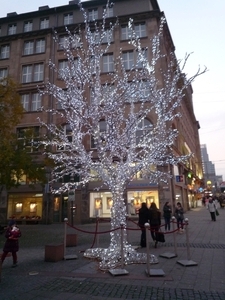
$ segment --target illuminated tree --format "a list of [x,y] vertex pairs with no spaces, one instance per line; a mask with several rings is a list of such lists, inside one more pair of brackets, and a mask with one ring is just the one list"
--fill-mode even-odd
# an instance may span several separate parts
[[[101,179],[103,183],[112,193],[113,204],[111,210],[111,241],[108,249],[88,249],[85,256],[101,258],[100,267],[104,269],[115,267],[120,263],[121,236],[119,231],[112,231],[126,223],[126,208],[123,196],[127,186],[139,171],[143,178],[147,178],[151,183],[168,178],[169,174],[159,171],[158,167],[181,162],[186,160],[188,156],[176,157],[171,150],[178,133],[171,125],[174,119],[180,117],[179,106],[185,90],[200,73],[200,69],[190,80],[185,77],[182,66],[176,59],[174,53],[167,54],[162,51],[163,34],[165,22],[163,18],[155,36],[150,39],[148,48],[143,49],[139,39],[134,32],[132,19],[127,26],[130,33],[130,44],[136,56],[136,62],[130,67],[121,48],[119,56],[113,58],[110,49],[113,33],[118,26],[118,22],[112,25],[107,20],[107,10],[110,4],[108,3],[101,22],[89,22],[85,10],[81,7],[84,17],[84,26],[74,33],[67,30],[68,35],[63,45],[68,64],[62,69],[58,70],[56,65],[51,64],[52,68],[57,72],[66,85],[62,88],[49,82],[44,93],[53,95],[59,108],[50,110],[57,118],[58,124],[42,124],[47,127],[51,137],[43,142],[47,146],[51,146],[55,151],[47,152],[48,156],[56,162],[52,174],[54,182],[69,174],[76,174],[80,176],[80,185],[85,184],[96,177]],[[142,261],[143,257],[135,251],[127,241],[125,227],[123,244],[125,263]],[[58,192],[68,190],[75,183],[64,183]],[[70,132],[69,139],[68,134],[60,124],[66,123]],[[104,80],[101,74],[106,72]],[[185,64],[188,57],[184,61]]]

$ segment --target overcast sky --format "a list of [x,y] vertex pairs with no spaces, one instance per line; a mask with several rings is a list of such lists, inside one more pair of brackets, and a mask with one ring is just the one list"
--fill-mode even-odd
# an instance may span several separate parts
[[[225,6],[225,0],[217,0],[213,2],[210,0],[158,0],[159,7],[165,13],[166,17],[176,50],[176,55],[178,59],[183,59],[186,53],[192,53],[185,71],[190,76],[196,72],[199,66],[203,69],[205,65],[210,71],[195,80],[193,87],[194,92],[193,97],[194,108],[196,117],[200,124],[200,142],[207,145],[209,158],[215,165],[217,175],[222,175],[225,181],[225,81],[224,77],[225,65],[225,61],[224,57],[225,51],[225,20],[224,16]],[[9,0],[5,1],[1,0],[0,17],[5,17],[8,12],[13,12],[22,13],[37,10],[39,6],[49,5],[51,7],[66,5],[70,1],[58,0],[25,0],[21,1]]]

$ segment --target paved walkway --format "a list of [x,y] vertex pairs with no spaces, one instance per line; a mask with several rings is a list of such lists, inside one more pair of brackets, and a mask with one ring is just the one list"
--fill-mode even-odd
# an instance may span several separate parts
[[[185,214],[189,221],[189,238],[190,252],[187,251],[187,245],[186,234],[176,234],[177,246],[177,257],[168,259],[159,255],[175,252],[173,234],[166,234],[166,242],[155,249],[151,240],[150,245],[151,253],[157,256],[159,260],[158,264],[150,266],[150,270],[155,269],[161,269],[166,275],[162,277],[150,277],[145,274],[146,264],[135,264],[124,267],[130,273],[126,275],[113,276],[107,272],[103,272],[98,269],[98,262],[84,258],[82,251],[91,247],[94,235],[77,232],[78,237],[78,246],[67,248],[67,254],[75,254],[79,257],[75,260],[63,260],[55,263],[44,261],[44,249],[46,244],[54,242],[63,242],[64,224],[40,225],[21,225],[22,235],[20,240],[19,263],[18,268],[11,268],[12,258],[8,256],[3,265],[0,286],[0,300],[21,299],[25,300],[36,299],[52,299],[101,300],[136,299],[140,300],[151,299],[164,300],[189,299],[193,300],[197,299],[224,300],[225,296],[225,209],[219,209],[219,215],[216,222],[212,222],[208,211],[204,207],[191,210]],[[140,231],[129,231],[128,240],[134,246],[139,245]],[[99,247],[107,247],[109,243],[109,234],[99,235]],[[95,224],[78,225],[82,230],[95,231]],[[110,229],[108,223],[100,223],[99,231]],[[194,262],[196,266],[184,266],[177,261]],[[0,246],[2,249],[5,238],[1,234],[0,239]],[[137,228],[134,223],[129,222],[129,227]],[[140,252],[146,252],[145,248],[136,250]],[[69,233],[75,231],[68,229]]]

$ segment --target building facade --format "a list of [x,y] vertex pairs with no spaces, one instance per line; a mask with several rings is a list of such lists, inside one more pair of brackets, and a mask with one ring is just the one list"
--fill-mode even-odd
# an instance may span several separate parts
[[[32,129],[34,135],[27,148],[31,155],[38,155],[42,159],[42,153],[36,143],[47,131],[40,126],[38,118],[47,124],[58,123],[56,118],[51,112],[47,113],[40,110],[42,106],[49,109],[54,108],[55,103],[51,95],[40,96],[38,89],[42,90],[48,81],[62,87],[63,83],[60,77],[60,72],[66,65],[66,61],[62,47],[67,34],[66,27],[71,31],[75,30],[83,21],[83,17],[77,4],[78,1],[69,1],[69,4],[58,7],[50,8],[46,6],[39,7],[37,11],[22,14],[10,13],[4,18],[0,18],[0,77],[10,76],[20,84],[19,92],[25,112],[23,119],[16,129],[19,138],[23,138],[26,131]],[[175,154],[180,155],[194,154],[187,163],[176,166],[168,166],[165,171],[170,172],[171,180],[166,184],[151,183],[142,179],[138,174],[128,186],[124,196],[127,206],[127,214],[135,217],[137,210],[144,200],[149,204],[155,202],[161,210],[166,201],[171,201],[174,206],[177,201],[181,202],[186,210],[196,205],[199,189],[202,183],[202,171],[201,154],[198,131],[200,127],[195,117],[193,108],[192,97],[193,92],[191,86],[186,91],[185,95],[180,107],[182,118],[176,119],[172,126],[179,130],[179,135],[174,145],[173,150]],[[3,191],[0,207],[0,223],[14,216],[20,222],[63,222],[66,216],[74,223],[88,222],[97,216],[110,217],[111,195],[107,189],[100,188],[99,192],[96,192],[96,187],[101,186],[101,182],[94,181],[77,189],[73,195],[64,194],[56,195],[51,194],[49,184],[44,187],[36,185],[34,189],[30,189],[28,179],[24,177],[19,188],[8,191]],[[163,13],[160,9],[156,0],[139,0],[137,5],[137,0],[114,0],[114,4],[107,12],[107,17],[114,23],[118,17],[120,26],[115,31],[110,51],[114,55],[118,55],[121,47],[129,62],[131,50],[128,41],[127,24],[131,16],[134,21],[135,27],[140,37],[143,47],[147,47],[150,39],[158,29]],[[91,21],[101,19],[107,0],[95,0],[82,3]],[[163,52],[169,55],[175,49],[167,23],[164,30]],[[50,60],[59,70],[57,75],[49,65]],[[50,170],[46,169],[46,174],[50,179]],[[110,70],[110,60],[106,65],[107,70]]]

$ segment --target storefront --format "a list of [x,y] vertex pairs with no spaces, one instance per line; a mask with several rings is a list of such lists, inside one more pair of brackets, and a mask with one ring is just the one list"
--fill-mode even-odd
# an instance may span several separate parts
[[7,220],[12,218],[16,219],[18,223],[21,222],[29,223],[30,222],[34,222],[32,223],[38,222],[42,220],[43,206],[43,194],[33,193],[18,193],[14,194],[9,194],[8,197]]
[[[148,207],[150,207],[151,203],[154,202],[156,203],[157,207],[159,207],[159,203],[158,190],[156,189],[154,190],[147,190],[127,191],[127,202],[126,204],[127,208],[127,212],[129,216],[137,216],[138,212],[138,210],[141,206],[141,202],[146,202]],[[112,199],[112,195],[111,193],[107,191],[108,192],[91,192],[90,195],[90,204],[89,217],[91,218],[99,216],[100,217],[104,218],[110,217],[110,210],[112,206],[113,202]]]

